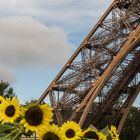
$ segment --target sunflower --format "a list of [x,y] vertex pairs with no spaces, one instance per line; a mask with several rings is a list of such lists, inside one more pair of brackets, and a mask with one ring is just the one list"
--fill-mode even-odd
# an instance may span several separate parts
[[85,138],[92,139],[99,140],[99,138],[97,130],[94,130],[90,128],[87,128],[83,133],[83,137]]
[[29,130],[33,132],[34,132],[38,131],[36,130],[39,129],[49,124],[52,120],[53,113],[52,112],[52,108],[50,107],[46,104],[41,105],[37,104],[30,104],[29,106],[25,107],[22,108],[23,116],[23,117],[20,123],[25,127],[25,131],[28,132]]
[[109,131],[110,136],[112,139],[113,140],[119,140],[119,135],[117,134],[117,130],[115,126],[111,126],[110,130]]
[[0,105],[2,102],[3,99],[4,101],[4,97],[2,96],[0,96]]
[[53,124],[51,125],[49,125],[39,130],[38,129],[38,134],[40,138],[40,140],[63,140],[61,136],[59,127],[57,125]]
[[106,136],[102,133],[100,132],[98,132],[98,134],[99,140],[107,140]]
[[17,97],[13,97],[11,100],[7,98],[5,99],[1,97],[0,98],[1,103],[0,106],[0,113],[1,111],[0,117],[0,121],[2,121],[2,123],[13,123],[21,114],[20,109],[20,105],[18,100]]
[[72,121],[67,121],[67,123],[64,123],[60,129],[63,139],[64,140],[79,140],[80,138],[81,136],[82,138],[82,131],[79,125],[76,123]]
[[97,130],[89,128],[87,129],[83,132],[83,137],[85,138],[99,140],[106,140],[106,136],[102,133],[97,131]]

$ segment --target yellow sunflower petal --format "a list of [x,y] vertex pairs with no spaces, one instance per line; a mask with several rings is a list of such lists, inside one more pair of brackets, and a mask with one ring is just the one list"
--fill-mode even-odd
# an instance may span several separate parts
[[50,107],[46,104],[41,105],[37,104],[30,104],[32,105],[28,105],[25,110],[25,108],[22,108],[23,112],[22,110],[23,114],[23,119],[21,120],[21,124],[23,124],[25,128],[26,129],[27,129],[33,132],[33,131],[37,131],[37,129],[39,129],[49,124],[52,119],[53,113],[52,114],[52,109],[50,109]]
[[3,97],[2,102],[0,105],[0,113],[1,111],[0,120],[4,123],[12,123],[21,115],[20,112],[20,106],[18,102],[18,100],[14,100],[14,101],[7,99],[9,98],[4,99]]
[[98,132],[99,140],[107,140],[106,136],[104,134],[100,132]]
[[3,96],[0,96],[0,102],[2,103],[3,100],[5,100]]
[[109,131],[110,137],[115,140],[119,140],[119,136],[117,132],[117,130],[115,126],[111,126],[110,130]]
[[79,124],[76,123],[72,121],[67,121],[67,123],[64,123],[60,129],[61,134],[64,140],[70,140],[74,139],[75,140],[79,140],[82,136],[83,134],[81,129],[79,125]]
[[56,140],[54,139],[60,140],[64,140],[61,135],[60,130],[58,126],[53,124],[54,125],[47,125],[45,128],[41,129],[38,130],[38,133],[40,140],[42,140],[46,138],[47,139],[52,139]]
[[84,130],[83,135],[83,137],[87,138],[92,139],[94,138],[99,139],[98,132],[97,130],[90,128],[86,128],[88,129]]

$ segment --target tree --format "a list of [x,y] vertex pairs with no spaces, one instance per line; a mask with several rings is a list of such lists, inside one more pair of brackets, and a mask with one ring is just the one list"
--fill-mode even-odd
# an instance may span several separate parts
[[10,98],[16,95],[15,94],[13,91],[13,88],[9,86],[11,85],[7,82],[1,81],[0,84],[0,95],[5,97]]
[[138,138],[140,134],[140,109],[136,107],[132,107],[128,116],[125,123],[123,128],[122,131],[121,136],[120,134],[120,139],[123,140],[134,140],[138,139]]

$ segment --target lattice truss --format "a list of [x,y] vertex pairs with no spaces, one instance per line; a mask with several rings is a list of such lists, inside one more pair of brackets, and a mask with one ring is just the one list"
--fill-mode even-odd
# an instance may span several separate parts
[[126,118],[123,114],[128,114],[130,107],[139,93],[140,87],[140,42],[139,44],[140,38],[140,0],[115,0],[110,6],[98,22],[78,48],[53,81],[40,98],[39,102],[43,101],[46,96],[49,95],[51,105],[54,107],[55,111],[56,122],[61,125],[61,123],[67,120],[74,120],[80,123],[81,126],[87,126],[91,123],[100,128],[102,127],[102,121],[106,116],[111,114],[111,119],[109,119],[107,123],[110,124],[115,122],[116,118],[120,120],[116,122],[118,123]]

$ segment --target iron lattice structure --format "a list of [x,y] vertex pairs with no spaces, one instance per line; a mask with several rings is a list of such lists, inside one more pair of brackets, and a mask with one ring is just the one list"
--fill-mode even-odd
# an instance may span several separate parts
[[55,112],[56,122],[60,125],[67,120],[74,120],[78,122],[82,127],[86,127],[90,124],[94,125],[98,128],[104,127],[105,123],[117,125],[119,132],[120,132],[128,113],[140,90],[140,22],[140,0],[116,0],[112,2],[112,3],[100,19],[95,26],[87,36],[56,77],[38,100],[39,102],[43,101],[46,96],[49,96],[51,104]]

